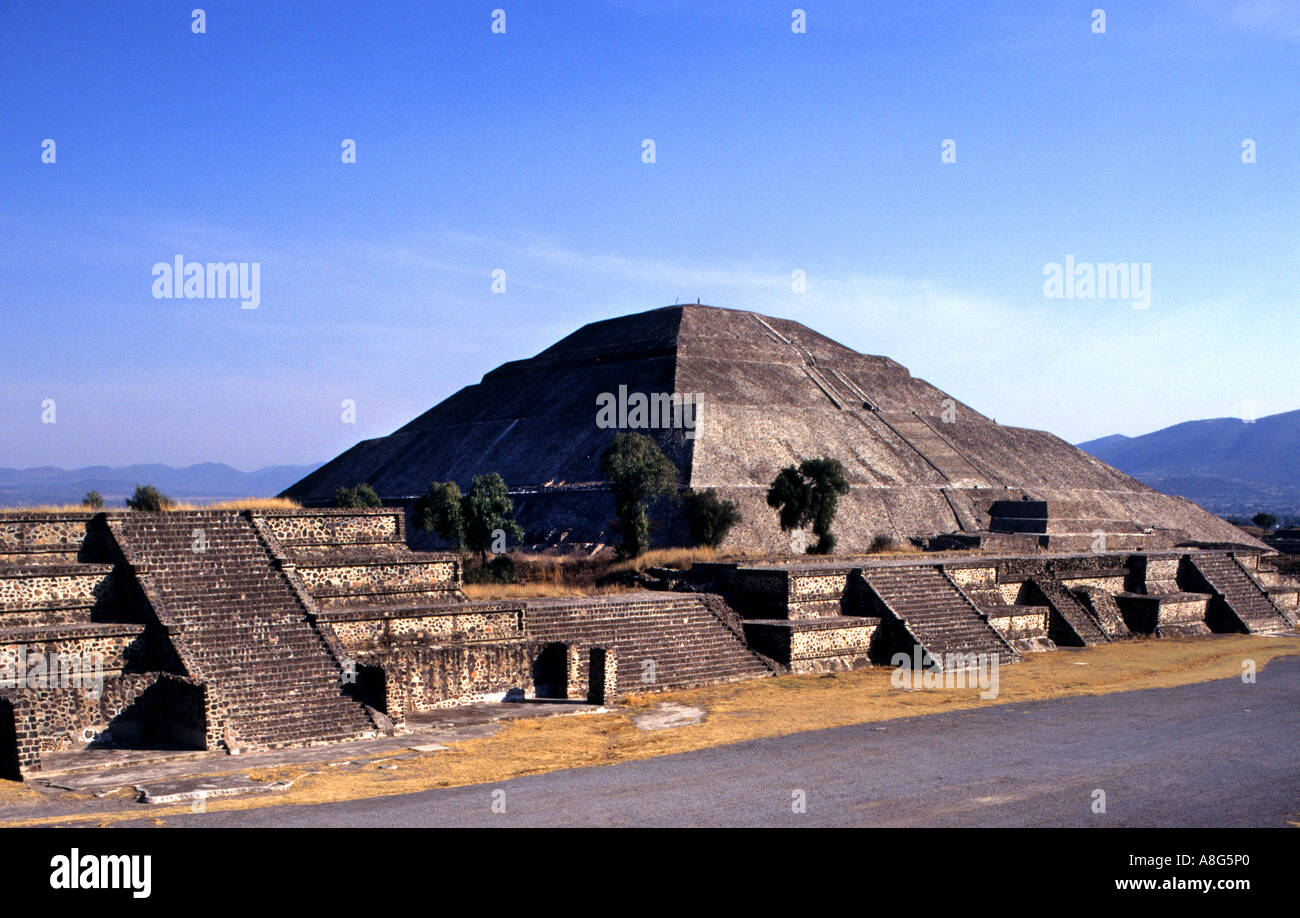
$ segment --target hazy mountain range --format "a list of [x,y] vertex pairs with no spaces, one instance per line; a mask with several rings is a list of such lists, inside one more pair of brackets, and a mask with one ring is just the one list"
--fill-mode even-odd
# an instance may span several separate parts
[[[1220,515],[1249,517],[1263,510],[1284,518],[1300,518],[1300,414],[1299,410],[1263,417],[1249,424],[1238,418],[1219,418],[1186,422],[1137,437],[1113,435],[1077,444],[1080,448],[1157,489],[1186,497]],[[22,469],[0,468],[0,506],[77,502],[91,489],[99,491],[110,505],[119,504],[140,484],[153,484],[170,497],[191,501],[276,495],[322,465],[275,465],[247,472],[220,463],[202,463],[181,468],[156,463],[116,467],[96,466],[70,470],[48,467]]]
[[1248,517],[1264,510],[1280,517],[1300,517],[1300,410],[1263,417],[1248,423],[1239,418],[1221,418],[1186,422],[1137,437],[1114,435],[1078,444],[1080,448],[1124,472],[1163,492],[1184,496],[1217,514]]
[[109,505],[120,505],[138,484],[152,484],[169,497],[189,501],[202,501],[232,498],[273,496],[316,469],[319,465],[278,465],[245,472],[221,463],[202,463],[180,468],[159,464],[143,464],[118,467],[96,466],[68,470],[48,466],[24,469],[0,468],[0,505],[5,506],[78,502],[90,490],[98,490]]

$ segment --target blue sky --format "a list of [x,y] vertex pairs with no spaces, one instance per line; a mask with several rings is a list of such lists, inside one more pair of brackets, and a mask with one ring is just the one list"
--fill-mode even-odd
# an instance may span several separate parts
[[[191,3],[0,3],[0,466],[226,462],[241,468],[324,460],[362,438],[385,434],[505,360],[529,356],[587,321],[694,299],[797,319],[863,352],[884,354],[1001,422],[1051,430],[1074,441],[1252,410],[1262,415],[1300,407],[1294,359],[1300,304],[1300,4],[1274,0],[1198,2],[805,3],[807,34],[791,32],[791,3],[206,3],[206,34],[191,33]],[[262,304],[251,311],[228,299],[154,299],[152,266],[181,254],[190,260],[259,262]],[[1151,263],[1150,308],[1115,299],[1046,299],[1042,269],[1070,254],[1080,261]],[[506,34],[491,33],[492,8],[506,9]],[[357,163],[340,162],[343,139],[356,140]],[[1093,34],[1091,9],[1106,10],[1106,34]],[[1244,139],[1256,141],[1257,163],[1240,161]],[[956,141],[956,163],[940,162],[943,140]],[[356,423],[342,422],[341,400],[356,401]],[[55,399],[56,423],[42,423],[42,400]],[[506,270],[506,293],[493,294],[491,272]],[[642,163],[643,139],[656,141],[656,163]],[[56,162],[41,162],[43,139],[56,141]],[[806,271],[807,291],[792,292],[791,271]]]

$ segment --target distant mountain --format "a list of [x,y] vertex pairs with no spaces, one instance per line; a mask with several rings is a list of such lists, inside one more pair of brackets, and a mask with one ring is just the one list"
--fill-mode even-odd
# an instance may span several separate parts
[[1078,444],[1081,449],[1159,490],[1183,496],[1218,514],[1249,517],[1263,510],[1281,517],[1300,517],[1300,410],[1260,418],[1250,424],[1236,417],[1186,422],[1137,437],[1114,435]]
[[0,506],[77,502],[90,490],[97,490],[110,505],[119,505],[132,494],[137,484],[152,484],[169,497],[189,501],[205,501],[231,498],[273,496],[316,469],[319,465],[280,465],[244,472],[221,463],[203,463],[181,468],[158,464],[144,464],[119,467],[97,466],[68,470],[48,466],[24,469],[0,468]]

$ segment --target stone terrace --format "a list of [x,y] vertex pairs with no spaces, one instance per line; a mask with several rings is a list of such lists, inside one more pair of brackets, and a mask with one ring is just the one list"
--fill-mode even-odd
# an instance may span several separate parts
[[[918,646],[932,660],[973,653],[999,653],[1002,662],[1014,662],[1020,653],[1107,642],[1137,635],[1207,634],[1218,631],[1274,632],[1295,627],[1296,587],[1260,561],[1257,551],[1197,550],[1132,553],[940,554],[918,558],[800,561],[777,564],[697,563],[688,576],[698,587],[723,593],[744,616],[744,630],[752,646],[794,671],[823,671],[855,667],[866,661],[882,664]],[[1219,579],[1211,584],[1204,572],[1213,570]]]
[[[11,778],[40,768],[42,756],[95,746],[238,751],[362,738],[402,729],[407,714],[505,697],[605,701],[612,697],[762,677],[778,672],[824,672],[890,663],[895,654],[916,652],[945,667],[982,653],[1013,663],[1024,653],[1152,635],[1285,631],[1294,627],[1300,589],[1255,549],[980,554],[955,551],[886,559],[868,556],[765,564],[701,563],[671,581],[680,590],[517,602],[469,602],[461,588],[461,561],[450,553],[409,551],[402,509],[0,515],[0,648],[5,660],[60,659],[63,682],[34,682],[16,664],[0,672],[0,765]],[[1016,503],[1021,520],[1054,519]],[[1070,536],[1077,525],[1057,514]]]

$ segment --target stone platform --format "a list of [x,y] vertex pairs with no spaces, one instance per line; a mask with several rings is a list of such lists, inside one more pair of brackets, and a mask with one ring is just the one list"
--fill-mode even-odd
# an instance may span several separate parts
[[0,515],[0,655],[12,665],[0,670],[0,764],[9,778],[32,774],[67,754],[87,749],[202,750],[245,754],[397,735],[428,714],[501,699],[546,699],[599,704],[618,697],[769,676],[890,665],[900,653],[941,669],[983,654],[1011,664],[1027,653],[1149,635],[1289,631],[1295,624],[1298,586],[1252,549],[1185,549],[1139,552],[1000,554],[951,553],[760,563],[701,563],[671,581],[676,590],[513,602],[468,601],[457,555],[409,550],[402,509]]

